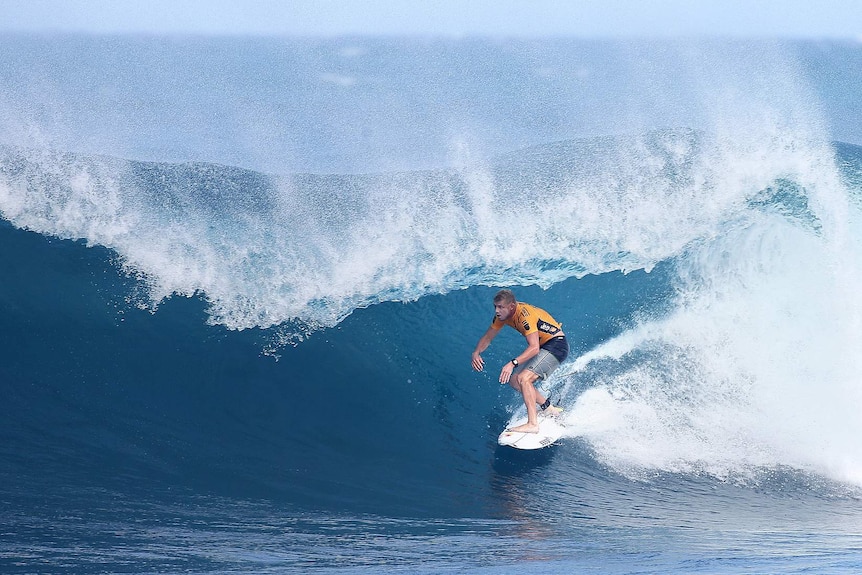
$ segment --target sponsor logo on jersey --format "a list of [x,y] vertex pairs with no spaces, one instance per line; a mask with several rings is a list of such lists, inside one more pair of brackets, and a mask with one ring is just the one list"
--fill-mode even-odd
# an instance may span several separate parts
[[555,334],[559,332],[559,328],[556,326],[542,320],[539,320],[537,326],[538,330],[550,334]]

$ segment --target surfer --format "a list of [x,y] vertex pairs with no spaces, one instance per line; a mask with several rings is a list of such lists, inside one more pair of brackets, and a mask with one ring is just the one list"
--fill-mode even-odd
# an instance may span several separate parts
[[516,300],[512,290],[504,289],[498,292],[493,299],[495,315],[489,328],[481,338],[472,354],[472,364],[474,371],[484,370],[484,361],[480,354],[484,352],[505,324],[514,328],[527,339],[527,348],[502,367],[499,378],[500,385],[507,383],[522,394],[528,415],[528,422],[510,430],[515,431],[536,433],[539,429],[537,417],[537,404],[544,412],[556,416],[562,411],[555,406],[536,389],[535,382],[546,379],[568,355],[569,346],[560,323],[544,310]]

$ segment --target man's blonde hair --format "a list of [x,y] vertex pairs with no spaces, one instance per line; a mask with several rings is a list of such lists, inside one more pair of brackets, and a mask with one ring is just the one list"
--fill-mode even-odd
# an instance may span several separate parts
[[493,301],[496,305],[502,303],[507,305],[517,302],[514,294],[511,290],[507,289],[502,289],[494,296]]

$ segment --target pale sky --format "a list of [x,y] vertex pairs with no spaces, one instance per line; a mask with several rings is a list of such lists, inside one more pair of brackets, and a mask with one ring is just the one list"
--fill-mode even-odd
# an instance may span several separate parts
[[30,32],[47,31],[101,33],[275,35],[332,36],[336,35],[561,36],[593,38],[707,36],[803,38],[826,38],[862,41],[862,5],[856,0],[417,0],[158,0],[0,0],[0,31]]

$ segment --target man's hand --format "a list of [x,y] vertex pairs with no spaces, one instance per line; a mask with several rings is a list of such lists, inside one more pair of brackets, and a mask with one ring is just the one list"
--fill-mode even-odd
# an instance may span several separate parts
[[514,369],[514,365],[510,362],[507,362],[503,367],[501,371],[499,380],[500,384],[505,384],[509,382],[511,376]]
[[474,352],[472,355],[472,366],[474,370],[479,372],[483,371],[484,367],[484,363],[483,359],[479,353]]

